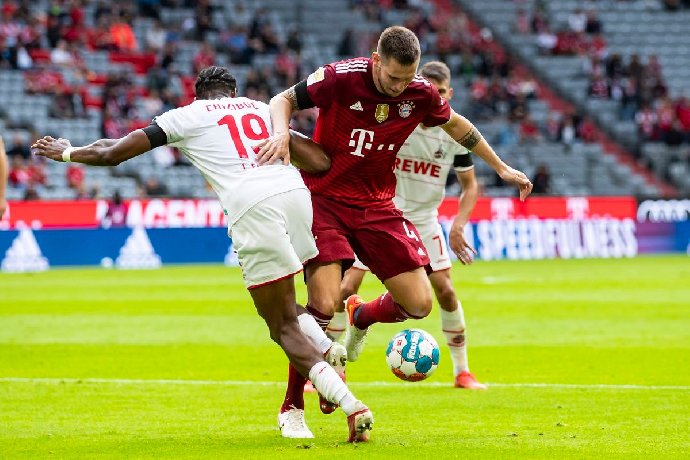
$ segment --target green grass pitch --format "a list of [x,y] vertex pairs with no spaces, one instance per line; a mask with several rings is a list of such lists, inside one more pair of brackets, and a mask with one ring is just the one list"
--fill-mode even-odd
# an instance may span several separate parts
[[[326,417],[318,411],[316,395],[306,395],[307,421],[317,438],[307,441],[281,439],[275,419],[283,395],[287,361],[270,338],[243,287],[239,270],[217,266],[172,267],[154,271],[121,271],[98,269],[65,269],[36,274],[0,275],[0,458],[338,458],[363,455],[367,458],[649,458],[687,458],[690,447],[690,258],[678,256],[613,260],[557,260],[522,262],[480,262],[471,267],[453,266],[453,276],[467,317],[470,366],[480,380],[491,383],[489,391],[473,392],[451,388],[451,367],[436,310],[425,320],[398,325],[375,325],[361,359],[349,366],[348,378],[354,393],[372,408],[376,420],[370,444],[348,445],[345,417],[340,411]],[[396,331],[413,326],[430,331],[441,344],[441,366],[429,380],[419,383],[401,383],[386,368],[384,352],[388,340]],[[383,291],[374,277],[368,277],[361,293],[367,299]],[[299,299],[304,302],[305,291],[299,278]]]

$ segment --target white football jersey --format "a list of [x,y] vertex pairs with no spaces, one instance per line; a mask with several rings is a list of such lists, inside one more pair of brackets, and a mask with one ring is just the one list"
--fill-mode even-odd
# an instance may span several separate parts
[[205,177],[218,196],[228,217],[229,227],[250,208],[265,198],[299,188],[306,188],[298,170],[290,165],[284,165],[279,161],[271,165],[258,166],[253,148],[273,133],[268,104],[243,97],[209,100],[197,100],[186,106],[171,110],[155,118],[154,122],[166,133],[168,144],[179,149]]
[[425,128],[419,125],[405,141],[396,158],[395,171],[397,181],[394,202],[407,218],[414,222],[418,219],[424,220],[430,217],[435,218],[438,214],[437,209],[443,199],[447,177],[452,166],[459,173],[473,168],[470,152],[455,141],[440,127]]

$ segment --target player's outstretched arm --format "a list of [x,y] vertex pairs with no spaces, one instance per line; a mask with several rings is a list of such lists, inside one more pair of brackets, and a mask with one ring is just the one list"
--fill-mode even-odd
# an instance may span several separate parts
[[479,156],[496,171],[499,176],[505,181],[511,184],[518,186],[520,193],[520,199],[523,200],[531,193],[532,188],[532,184],[528,177],[522,172],[511,167],[504,162],[499,157],[477,129],[468,119],[452,111],[450,120],[445,124],[441,126],[451,137],[466,148]]
[[289,146],[291,162],[295,166],[309,173],[316,174],[326,172],[331,167],[331,159],[325,152],[320,145],[308,137],[296,131],[290,130],[290,137]]
[[7,182],[9,171],[6,153],[4,143],[2,136],[0,136],[0,219],[2,219],[7,206],[5,193],[6,193]]
[[466,241],[464,233],[465,226],[469,221],[470,217],[478,198],[479,192],[479,188],[474,169],[471,169],[466,171],[456,172],[459,181],[462,187],[457,214],[452,224],[449,234],[449,243],[451,249],[462,263],[466,265],[473,263],[473,256],[477,254],[475,249]]
[[129,159],[146,152],[152,148],[149,138],[143,130],[136,130],[121,139],[102,139],[83,147],[72,147],[68,139],[55,139],[49,136],[39,139],[32,145],[32,149],[36,155],[63,162],[70,161],[96,166],[115,166]]

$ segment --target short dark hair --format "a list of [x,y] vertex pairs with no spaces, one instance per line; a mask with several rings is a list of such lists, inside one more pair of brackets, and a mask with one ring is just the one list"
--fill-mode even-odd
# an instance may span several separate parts
[[421,69],[420,74],[424,77],[435,81],[440,83],[446,81],[450,81],[451,75],[449,67],[444,63],[440,61],[430,61],[425,64]]
[[385,60],[392,58],[402,65],[410,65],[416,63],[420,57],[421,53],[419,41],[415,34],[410,30],[401,26],[393,26],[385,29],[380,36],[377,47],[378,54]]
[[216,97],[224,95],[233,96],[236,90],[237,84],[235,77],[230,72],[227,68],[215,66],[210,66],[201,70],[195,83],[195,93],[197,98],[202,99],[207,99],[212,97]]

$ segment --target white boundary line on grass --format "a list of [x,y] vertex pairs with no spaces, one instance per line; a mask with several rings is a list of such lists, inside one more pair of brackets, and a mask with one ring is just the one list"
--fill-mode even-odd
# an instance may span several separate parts
[[[128,385],[178,385],[201,386],[283,386],[287,382],[281,381],[216,380],[151,379],[87,378],[41,378],[19,377],[0,377],[0,383],[34,383],[57,384],[105,384]],[[548,388],[581,389],[637,390],[669,390],[686,391],[690,390],[690,386],[618,384],[573,384],[551,383],[488,383],[489,387],[522,388]],[[351,382],[352,387],[399,387],[412,385],[416,387],[448,387],[449,383],[441,382],[418,382],[414,383],[375,381],[373,382]]]

